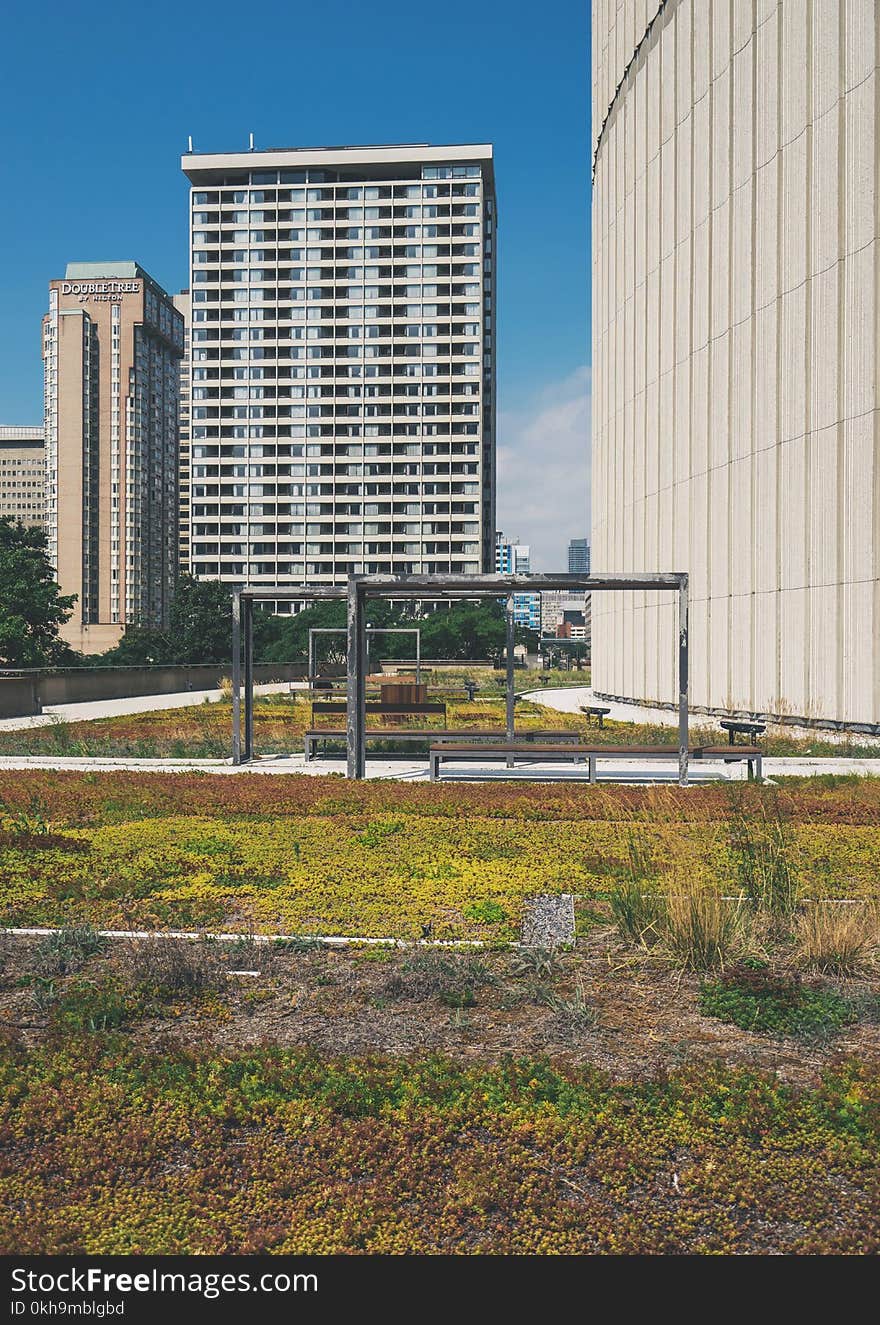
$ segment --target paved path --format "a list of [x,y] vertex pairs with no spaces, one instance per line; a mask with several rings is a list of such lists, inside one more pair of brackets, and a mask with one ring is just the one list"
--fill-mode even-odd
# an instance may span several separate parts
[[[301,774],[317,776],[346,773],[344,759],[321,758],[306,763],[302,754],[264,758],[243,766],[234,766],[226,759],[167,759],[60,756],[0,756],[0,771],[36,769],[71,771],[198,772],[223,775],[262,775]],[[586,766],[563,767],[530,762],[510,771],[488,761],[485,765],[470,763],[465,767],[451,765],[444,773],[444,781],[584,781]],[[765,778],[851,774],[880,777],[880,759],[822,758],[785,757],[763,760]],[[613,757],[599,764],[599,777],[622,783],[675,783],[677,779],[677,755],[673,749],[668,763],[627,761],[616,764]],[[422,781],[428,780],[427,759],[367,759],[367,779],[377,778]],[[715,780],[738,781],[747,778],[744,765],[691,766],[690,777],[693,784]]]
[[[223,691],[216,689],[136,696],[124,698],[46,706],[41,715],[0,719],[0,731],[28,729],[45,726],[60,721],[71,722],[90,721],[127,714],[133,714],[198,705],[204,702],[216,702],[224,698]],[[256,694],[267,694],[287,691],[290,682],[259,684],[254,687]],[[293,683],[296,689],[299,683]]]
[[[581,687],[537,690],[524,693],[521,697],[561,712],[577,713],[583,705],[595,704],[611,709],[606,716],[611,720],[635,723],[648,723],[670,727],[678,727],[677,713],[672,710],[617,702],[596,698],[591,689]],[[880,738],[865,734],[803,727],[785,724],[768,724],[768,732],[797,739],[820,741],[833,744],[856,743],[863,746],[877,745],[880,757]],[[690,719],[691,726],[716,726],[720,720],[714,716],[691,713]],[[726,740],[728,735],[719,728],[719,740]]]

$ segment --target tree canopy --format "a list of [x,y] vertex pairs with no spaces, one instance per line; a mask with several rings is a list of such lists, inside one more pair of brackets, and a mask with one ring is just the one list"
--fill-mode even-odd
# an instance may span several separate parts
[[26,526],[7,517],[0,517],[0,665],[7,667],[39,667],[71,661],[71,650],[59,637],[59,628],[69,619],[76,596],[61,594],[47,551],[47,537],[38,527]]

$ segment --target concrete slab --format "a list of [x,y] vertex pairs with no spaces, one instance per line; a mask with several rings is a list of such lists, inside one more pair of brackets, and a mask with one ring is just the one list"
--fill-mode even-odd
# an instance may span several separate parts
[[[343,759],[318,759],[306,763],[302,754],[266,756],[246,765],[234,766],[226,759],[167,759],[34,756],[0,756],[0,770],[46,769],[70,771],[197,772],[224,775],[270,775],[299,774],[310,776],[345,775],[346,765]],[[499,761],[488,761],[484,764],[451,765],[444,771],[443,782],[511,781],[580,782],[586,781],[586,766],[523,762],[510,771]],[[880,776],[880,759],[824,758],[793,758],[764,759],[764,777],[840,775]],[[678,772],[675,753],[668,763],[630,761],[615,763],[614,758],[599,763],[599,779],[628,784],[676,784]],[[428,780],[427,759],[367,759],[367,779]],[[718,780],[745,781],[746,768],[740,764],[693,766],[690,779],[694,785]]]

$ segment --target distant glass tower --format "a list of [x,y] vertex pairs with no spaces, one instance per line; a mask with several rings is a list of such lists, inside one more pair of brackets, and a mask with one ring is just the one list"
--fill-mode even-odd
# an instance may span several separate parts
[[590,548],[590,543],[587,538],[570,540],[568,550],[568,572],[574,574],[589,574],[591,561]]

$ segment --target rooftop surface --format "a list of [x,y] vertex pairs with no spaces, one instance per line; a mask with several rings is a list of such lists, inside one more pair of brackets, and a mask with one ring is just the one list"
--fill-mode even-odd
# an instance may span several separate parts
[[345,168],[371,166],[386,172],[395,164],[480,162],[487,178],[494,189],[493,145],[489,143],[475,143],[436,145],[418,143],[406,144],[248,149],[226,153],[187,152],[181,158],[181,169],[194,184],[208,182],[213,172],[269,168],[334,166]]
[[66,264],[65,279],[75,280],[103,278],[122,279],[132,279],[148,275],[135,261],[109,262],[73,262]]
[[0,442],[43,442],[44,430],[42,425],[30,426],[0,425]]

